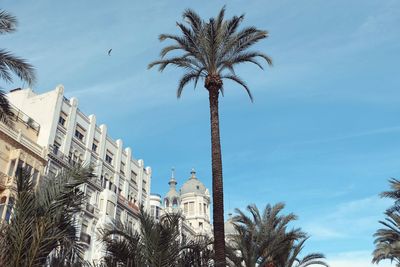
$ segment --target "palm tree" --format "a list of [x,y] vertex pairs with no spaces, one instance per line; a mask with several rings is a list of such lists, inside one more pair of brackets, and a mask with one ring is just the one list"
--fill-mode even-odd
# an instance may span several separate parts
[[400,181],[393,178],[389,180],[391,191],[386,191],[381,193],[380,196],[390,198],[394,200],[395,202],[393,206],[386,210],[385,214],[386,216],[385,221],[380,221],[378,222],[384,226],[384,228],[378,229],[374,235],[375,239],[374,241],[375,245],[375,249],[373,253],[372,263],[379,263],[381,260],[388,259],[393,262],[396,262],[396,266],[400,266]]
[[396,262],[396,266],[400,267],[400,216],[399,212],[395,211],[396,212],[387,211],[385,221],[378,221],[386,228],[378,229],[374,235],[375,239],[375,249],[373,253],[372,263],[379,263],[381,260],[388,259],[393,262]]
[[[16,75],[17,77],[31,85],[35,82],[35,72],[33,66],[27,63],[25,60],[15,56],[11,53],[3,49],[0,49],[0,79],[1,79],[7,82],[12,82],[12,74]],[[14,32],[16,30],[17,22],[16,17],[3,10],[0,9],[0,34],[5,34]],[[0,120],[6,123],[10,123],[13,115],[11,108],[5,94],[3,90],[0,90]]]
[[277,259],[273,265],[277,267],[305,267],[313,265],[319,265],[328,267],[328,263],[324,262],[325,256],[320,253],[312,253],[307,255],[302,258],[299,258],[299,255],[304,247],[304,244],[308,238],[308,236],[292,242],[289,242],[286,252]]
[[280,214],[284,207],[284,203],[279,203],[273,206],[268,204],[261,214],[256,205],[247,205],[247,211],[251,214],[249,216],[238,208],[234,211],[238,214],[232,218],[233,224],[236,234],[231,237],[228,247],[230,251],[236,251],[236,253],[230,253],[230,261],[237,266],[253,267],[257,266],[266,267],[303,267],[315,264],[326,266],[328,265],[321,260],[325,257],[318,253],[309,254],[302,259],[298,258],[299,254],[303,248],[304,243],[307,239],[307,235],[299,229],[288,230],[288,224],[298,218],[292,213],[285,215]]
[[207,265],[211,258],[211,253],[208,248],[209,240],[198,237],[191,239],[187,239],[181,238],[180,225],[181,216],[178,214],[166,214],[161,221],[156,221],[147,213],[141,208],[138,228],[135,228],[131,225],[126,225],[118,221],[111,224],[101,231],[102,241],[105,246],[106,255],[104,261],[107,266],[114,266],[137,267],[146,266],[159,267],[180,266],[184,267],[188,266],[199,267]]
[[[264,60],[271,65],[273,61],[266,55],[257,51],[249,51],[250,47],[259,41],[268,37],[268,32],[254,27],[248,27],[238,30],[245,15],[238,16],[225,20],[225,7],[223,7],[216,18],[211,18],[207,21],[202,20],[196,12],[189,9],[183,12],[183,17],[188,26],[178,22],[177,25],[183,35],[161,34],[158,40],[163,41],[169,39],[175,43],[166,47],[160,53],[161,59],[150,63],[148,67],[159,66],[159,71],[163,71],[167,66],[171,65],[182,68],[186,71],[180,80],[177,91],[177,97],[180,97],[185,86],[190,82],[194,82],[195,87],[200,79],[204,81],[204,86],[207,90],[209,95],[210,116],[211,126],[212,164],[213,217],[216,262],[216,266],[226,266],[225,255],[224,230],[223,182],[219,122],[219,95],[224,93],[223,80],[228,79],[241,85],[253,101],[252,95],[246,83],[233,71],[237,65],[248,62],[263,68],[258,59]],[[183,52],[179,56],[164,58],[172,51]]]
[[[77,225],[74,218],[81,211],[85,198],[79,187],[93,177],[91,170],[77,166],[72,169],[61,171],[56,177],[44,177],[35,191],[31,178],[25,171],[19,171],[16,180],[16,199],[11,219],[9,224],[2,224],[0,230],[0,266],[16,267],[23,266],[30,267],[43,266],[47,263],[59,263],[50,266],[72,266],[73,262],[80,263],[82,259],[82,248],[77,236]],[[63,261],[69,265],[62,265]]]

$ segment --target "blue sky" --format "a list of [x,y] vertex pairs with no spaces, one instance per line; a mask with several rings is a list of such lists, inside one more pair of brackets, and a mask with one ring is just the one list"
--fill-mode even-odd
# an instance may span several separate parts
[[[166,193],[171,166],[175,166],[179,185],[187,179],[191,168],[195,167],[201,180],[211,189],[210,151],[208,102],[205,90],[200,85],[194,92],[189,85],[180,101],[175,98],[177,82],[182,72],[173,68],[161,73],[146,69],[148,63],[158,58],[158,54],[163,45],[156,38],[161,33],[177,33],[175,22],[181,20],[182,11],[190,6],[206,18],[213,17],[225,3],[228,16],[246,13],[245,25],[254,25],[270,32],[270,38],[260,43],[257,48],[269,54],[274,60],[274,67],[262,71],[253,66],[242,66],[237,72],[247,81],[255,97],[255,102],[251,103],[242,89],[230,82],[225,83],[225,97],[221,99],[221,130],[224,168],[226,213],[254,202],[261,208],[267,203],[286,202],[286,212],[294,212],[300,217],[296,225],[312,234],[304,252],[325,252],[332,267],[369,266],[370,254],[373,249],[372,234],[379,226],[377,222],[390,202],[379,198],[378,193],[388,188],[387,178],[400,176],[400,89],[399,63],[400,59],[400,0],[305,1],[267,0],[243,1],[61,1],[39,0],[30,2],[5,0],[1,6],[18,17],[20,24],[16,33],[1,36],[1,46],[28,60],[37,68],[38,81],[34,88],[38,92],[50,91],[58,84],[64,84],[67,97],[75,96],[79,98],[81,110],[88,114],[96,114],[100,123],[106,123],[113,138],[122,138],[125,145],[132,147],[135,157],[144,159],[153,169],[152,192]],[[24,86],[17,80],[13,85],[1,85],[9,88]],[[111,47],[113,56],[106,56]]]

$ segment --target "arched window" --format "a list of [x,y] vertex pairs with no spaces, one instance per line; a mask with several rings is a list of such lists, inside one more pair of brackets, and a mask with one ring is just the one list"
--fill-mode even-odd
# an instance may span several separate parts
[[172,205],[173,207],[177,207],[178,206],[178,202],[177,198],[174,198],[173,201]]
[[168,198],[165,198],[165,206],[168,207],[169,207],[169,202]]

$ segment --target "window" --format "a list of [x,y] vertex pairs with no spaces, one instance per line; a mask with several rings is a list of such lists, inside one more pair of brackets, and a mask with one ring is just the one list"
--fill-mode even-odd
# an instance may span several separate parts
[[82,226],[81,231],[83,233],[87,233],[88,227],[88,222],[89,221],[85,220],[82,222]]
[[17,169],[15,174],[17,175],[15,176],[18,176],[24,165],[24,161],[20,160],[19,160],[17,165]]
[[194,214],[194,202],[189,202],[189,214]]
[[107,149],[105,160],[107,163],[112,164],[113,156],[113,154],[108,150]]
[[131,171],[131,180],[135,185],[136,183],[136,178],[137,174],[133,171]]
[[177,207],[178,205],[178,201],[175,197],[173,200],[172,206],[173,204],[173,207]]
[[96,153],[97,153],[98,145],[99,141],[98,143],[98,140],[94,139],[92,145],[92,151]]
[[25,171],[29,174],[31,174],[33,167],[30,165],[26,163],[25,166]]
[[38,181],[39,175],[39,171],[35,169],[34,170],[32,177],[32,185],[35,186],[36,186],[36,185]]
[[122,209],[121,209],[117,207],[116,214],[116,219],[115,217],[116,221],[122,221],[122,216],[121,218],[122,213]]
[[199,214],[203,213],[202,212],[202,205],[203,204],[199,203]]
[[114,214],[115,206],[116,205],[111,202],[112,201],[107,201],[106,213],[107,215],[111,215],[113,216]]
[[2,218],[2,216],[4,209],[7,198],[6,196],[3,196],[0,201],[0,218]]
[[13,208],[14,200],[14,198],[9,198],[9,200],[6,210],[6,214],[5,219],[8,223],[11,216]]
[[206,206],[206,204],[204,202],[203,206],[204,210],[203,208],[204,214],[207,214],[206,209],[207,211]]
[[118,192],[120,195],[123,190],[124,186],[124,180],[120,178],[119,181]]
[[88,188],[86,190],[86,195],[87,203],[89,204],[93,203],[92,198],[93,195],[94,197],[93,192],[94,194],[93,190],[92,190]]
[[10,163],[10,166],[8,172],[8,176],[13,176],[14,172],[15,165],[16,161],[14,158]]
[[63,112],[61,112],[60,115],[59,120],[59,124],[63,126],[65,126],[67,115]]
[[75,136],[76,137],[80,140],[83,141],[84,139],[85,130],[78,124],[76,125]]
[[125,169],[125,164],[122,162],[121,161],[120,172],[121,174],[125,175],[125,171],[124,173]]
[[134,200],[134,196],[138,195],[137,194],[137,193],[133,186],[131,185],[129,185],[128,198],[129,201],[133,201]]
[[61,145],[56,141],[55,141],[53,145],[53,153],[56,155],[58,155],[58,152]]
[[199,222],[199,228],[202,229],[203,229],[203,223],[201,222]]
[[187,214],[188,214],[188,203],[184,203],[184,213]]
[[156,206],[156,219],[159,219],[160,209],[160,207]]

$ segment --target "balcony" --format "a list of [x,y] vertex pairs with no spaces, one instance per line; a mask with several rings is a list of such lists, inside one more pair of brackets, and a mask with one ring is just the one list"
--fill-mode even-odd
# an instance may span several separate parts
[[82,232],[80,236],[80,241],[81,241],[88,246],[90,246],[91,240],[91,236],[88,234]]
[[134,202],[130,201],[129,201],[124,197],[122,195],[118,195],[118,203],[122,206],[130,211],[135,214],[139,214],[140,212],[139,208]]
[[98,217],[99,213],[98,209],[94,206],[94,205],[87,203],[84,209],[85,214],[91,217]]
[[69,166],[69,158],[61,152],[57,146],[49,145],[49,156],[60,163],[65,167],[65,166]]

